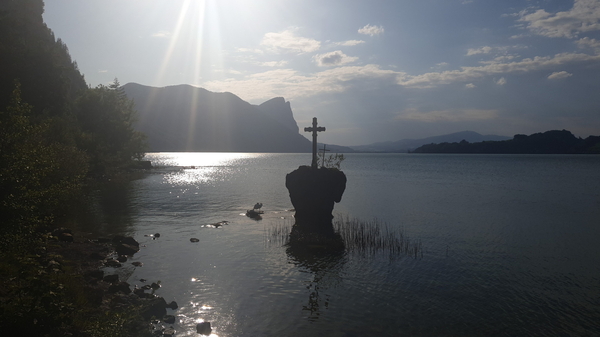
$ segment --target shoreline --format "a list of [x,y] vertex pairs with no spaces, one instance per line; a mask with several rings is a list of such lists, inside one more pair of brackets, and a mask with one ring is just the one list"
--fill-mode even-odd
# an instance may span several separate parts
[[[42,235],[44,239],[38,248],[33,267],[40,276],[31,278],[36,287],[23,287],[19,291],[28,293],[34,303],[41,302],[48,306],[61,308],[57,313],[45,311],[46,317],[32,313],[30,318],[32,325],[27,325],[28,318],[23,317],[24,322],[17,322],[4,319],[5,328],[13,331],[26,330],[49,336],[130,336],[134,337],[156,336],[172,336],[176,333],[172,325],[176,320],[174,313],[168,314],[167,309],[177,310],[177,303],[173,301],[169,302],[154,293],[160,287],[160,283],[148,283],[141,288],[129,286],[128,279],[120,280],[117,272],[105,272],[104,267],[121,268],[126,259],[138,250],[122,251],[122,246],[136,247],[137,242],[130,237],[121,237],[90,239],[83,233],[61,228]],[[3,292],[0,297],[4,305],[12,300]],[[31,283],[26,276],[23,280],[15,280],[18,284]],[[45,324],[50,320],[55,320],[59,323]]]

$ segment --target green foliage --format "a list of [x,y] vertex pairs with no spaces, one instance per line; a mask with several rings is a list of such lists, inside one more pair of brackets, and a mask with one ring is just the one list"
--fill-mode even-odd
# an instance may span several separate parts
[[0,331],[17,331],[24,336],[62,336],[66,335],[97,336],[130,336],[128,325],[132,318],[125,314],[111,312],[99,317],[95,306],[88,303],[83,280],[50,261],[45,253],[47,238],[42,230],[53,222],[80,192],[91,173],[101,175],[112,174],[126,167],[130,160],[143,157],[144,138],[132,128],[135,113],[132,102],[126,98],[117,81],[113,85],[88,88],[65,44],[53,34],[44,23],[42,16],[44,4],[42,0],[3,1],[0,5],[0,131],[0,213],[2,217],[0,241]]
[[318,162],[321,163],[321,167],[325,168],[334,169],[338,169],[338,171],[341,167],[341,163],[345,160],[345,156],[342,154],[331,154],[327,155],[323,152],[318,152]]
[[80,147],[85,150],[91,158],[91,165],[92,173],[96,175],[109,175],[127,166],[134,159],[140,160],[144,155],[145,143],[144,135],[134,130],[135,112],[132,101],[128,99],[116,79],[113,84],[107,87],[102,85],[92,89],[88,89],[77,101],[75,109],[77,120],[81,128],[81,132],[79,140]]
[[3,227],[18,225],[26,225],[31,226],[48,220],[57,208],[75,194],[80,188],[87,170],[87,158],[83,152],[74,147],[54,141],[50,133],[50,121],[35,123],[31,122],[31,106],[21,100],[20,84],[17,84],[12,96],[12,101],[5,111],[0,112],[0,157],[0,212],[4,217]]
[[44,115],[53,117],[66,113],[70,104],[79,93],[87,88],[85,81],[69,54],[66,46],[60,39],[56,39],[51,30],[44,24],[42,14],[44,10],[44,4],[42,0],[20,0],[18,1],[2,1],[0,8],[0,53],[0,97],[0,108],[7,106],[10,101],[10,94],[14,86],[13,81],[18,78],[23,87],[22,95],[24,100],[33,105],[33,114],[37,116]]

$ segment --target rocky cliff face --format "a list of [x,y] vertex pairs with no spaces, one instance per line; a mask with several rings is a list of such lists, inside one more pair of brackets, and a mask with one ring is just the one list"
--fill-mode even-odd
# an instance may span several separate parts
[[293,116],[293,111],[292,113],[290,102],[286,102],[283,97],[276,97],[261,104],[257,106],[266,116],[271,118],[277,121],[297,134],[299,132],[299,128]]
[[203,151],[226,152],[311,152],[311,145],[309,140],[300,135],[289,104],[282,98],[275,98],[258,106],[252,105],[231,93],[215,93],[204,89],[186,85],[181,85],[158,88],[129,83],[123,87],[128,97],[134,101],[138,116],[136,128],[148,135],[149,151]]

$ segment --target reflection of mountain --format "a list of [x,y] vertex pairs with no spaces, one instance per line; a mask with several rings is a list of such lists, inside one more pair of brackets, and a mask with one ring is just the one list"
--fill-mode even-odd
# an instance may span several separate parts
[[298,127],[293,117],[289,102],[285,102],[284,98],[275,98],[257,106],[244,101],[231,93],[216,93],[188,85],[181,85],[158,88],[129,83],[123,87],[128,97],[134,101],[138,116],[136,128],[148,135],[149,151],[204,151],[227,152],[311,152],[311,142],[299,134]]

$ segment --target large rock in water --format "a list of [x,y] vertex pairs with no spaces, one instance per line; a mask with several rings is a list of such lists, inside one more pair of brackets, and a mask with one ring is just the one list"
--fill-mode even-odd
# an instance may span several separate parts
[[314,169],[308,166],[302,166],[290,173],[286,177],[286,186],[290,194],[291,201],[296,211],[295,217],[297,222],[324,223],[330,223],[333,217],[332,212],[334,207],[334,203],[340,202],[346,186],[346,177],[343,172],[336,169],[328,169],[326,168]]

